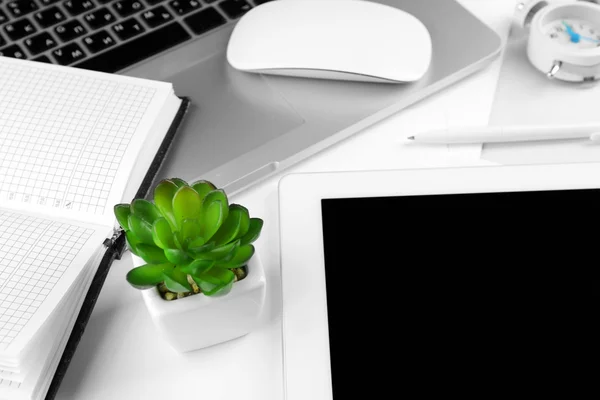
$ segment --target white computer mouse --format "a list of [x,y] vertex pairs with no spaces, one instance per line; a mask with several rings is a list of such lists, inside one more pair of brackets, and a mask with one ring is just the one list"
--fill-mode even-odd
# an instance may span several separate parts
[[411,14],[393,7],[364,0],[278,0],[261,5],[247,12],[234,27],[227,48],[227,60],[234,69],[248,72],[316,78],[395,83],[414,82],[423,77],[430,65],[432,53],[432,41],[428,30],[423,23]]

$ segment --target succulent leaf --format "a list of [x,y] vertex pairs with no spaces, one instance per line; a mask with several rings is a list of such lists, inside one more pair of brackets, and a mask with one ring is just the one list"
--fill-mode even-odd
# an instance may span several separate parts
[[236,237],[236,239],[243,237],[248,231],[250,226],[250,220],[249,213],[248,209],[240,205],[236,204],[235,206],[239,207],[243,210],[242,212],[243,214],[238,234]]
[[137,254],[139,256],[145,261],[149,264],[160,264],[169,263],[169,261],[166,257],[163,250],[156,246],[142,243],[141,243],[136,246]]
[[201,236],[198,236],[188,244],[188,247],[191,248],[198,248],[202,246],[206,243],[205,239]]
[[179,238],[180,237],[180,233],[176,231],[176,232],[173,233],[173,240],[177,249],[184,250],[184,248],[183,244]]
[[176,178],[171,178],[168,180],[170,180],[177,185],[178,188],[180,188],[184,186],[189,186],[186,181],[182,180],[184,179]]
[[202,202],[202,205],[200,211],[200,218],[202,225],[201,236],[205,238],[207,241],[213,236],[228,217],[229,207],[227,197],[222,189],[217,189],[208,193]]
[[128,220],[129,227],[131,232],[135,235],[139,242],[147,244],[154,244],[152,233],[153,229],[151,224],[147,221],[143,220],[141,217],[133,213],[129,215]]
[[204,199],[209,192],[217,189],[214,184],[208,181],[204,180],[200,180],[195,182],[190,185],[199,195],[202,201]]
[[231,289],[234,281],[235,275],[233,272],[227,269],[211,268],[211,269],[194,276],[192,276],[194,280],[198,285],[204,294],[208,296],[218,296],[227,294]]
[[168,290],[172,291],[170,292],[183,293],[188,292],[192,290],[191,286],[187,280],[187,275],[178,268],[173,268],[171,269],[167,269],[163,271],[163,275],[164,283]]
[[135,214],[144,220],[152,224],[157,219],[163,216],[162,215],[157,207],[152,203],[147,200],[143,199],[136,199],[130,204],[131,212]]
[[245,245],[237,248],[233,256],[230,260],[226,261],[220,261],[215,265],[221,268],[226,268],[228,269],[241,267],[247,264],[247,263],[254,254],[255,250],[254,245]]
[[172,263],[177,265],[184,264],[190,261],[190,257],[187,255],[185,251],[178,249],[165,249],[164,254],[168,261]]
[[204,252],[196,257],[193,258],[203,259],[207,259],[224,262],[229,260],[233,258],[241,241],[237,240],[228,244],[215,248],[208,252]]
[[136,255],[141,257],[138,252],[137,247],[140,243],[139,239],[134,235],[132,231],[125,231],[126,240],[129,248],[132,253]]
[[250,218],[249,224],[249,228],[245,235],[240,238],[242,246],[252,243],[257,240],[260,235],[263,225],[263,220],[259,218]]
[[131,213],[130,205],[128,204],[118,204],[114,206],[114,213],[117,220],[119,224],[122,228],[123,230],[128,231],[129,229],[128,218]]
[[178,187],[173,181],[169,180],[162,180],[156,187],[154,191],[154,203],[156,206],[171,225],[172,229],[175,229],[177,225],[175,219],[173,212],[173,198],[178,189]]
[[169,224],[166,219],[161,217],[155,220],[153,226],[153,239],[155,244],[159,247],[163,249],[172,249],[177,248],[173,237],[173,233]]
[[215,244],[214,242],[210,242],[201,246],[193,247],[190,245],[187,250],[187,251],[193,258],[198,259],[204,259],[203,255],[210,252],[211,251],[215,248]]
[[138,289],[145,289],[153,287],[163,281],[163,271],[168,268],[172,268],[173,264],[147,264],[131,269],[126,276],[126,280],[134,287]]
[[196,275],[201,273],[211,268],[215,263],[213,260],[207,260],[199,259],[193,261],[187,265],[180,267],[181,271],[191,275]]
[[183,220],[180,233],[182,243],[189,245],[192,241],[199,237],[204,241],[204,239],[200,236],[201,226],[200,221],[195,218],[187,218]]
[[211,239],[218,246],[228,243],[241,236],[247,232],[249,225],[249,214],[246,208],[237,204],[232,204],[229,208],[229,212],[228,217]]
[[195,190],[188,186],[183,186],[178,189],[173,198],[173,211],[178,228],[180,232],[185,219],[189,219],[198,218],[201,207],[201,203],[199,195]]

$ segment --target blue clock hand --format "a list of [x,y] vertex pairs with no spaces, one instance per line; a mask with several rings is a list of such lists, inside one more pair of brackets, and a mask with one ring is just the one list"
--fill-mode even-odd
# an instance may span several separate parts
[[566,28],[571,40],[571,42],[576,43],[578,43],[580,40],[580,35],[572,30],[572,28],[567,24],[563,21],[562,22],[563,24]]

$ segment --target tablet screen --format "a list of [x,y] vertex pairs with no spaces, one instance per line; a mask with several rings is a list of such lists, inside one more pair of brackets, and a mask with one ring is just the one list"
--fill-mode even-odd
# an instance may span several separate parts
[[596,246],[591,232],[597,229],[599,220],[600,190],[562,190],[548,191],[461,194],[365,198],[325,199],[321,201],[331,370],[334,399],[347,399],[363,393],[370,398],[387,398],[385,394],[400,393],[405,385],[422,385],[424,393],[433,387],[440,389],[450,386],[471,387],[473,381],[484,382],[492,374],[507,374],[498,366],[496,370],[490,360],[523,345],[523,328],[536,319],[536,311],[529,302],[521,308],[515,305],[524,293],[544,283],[546,274],[592,265]]

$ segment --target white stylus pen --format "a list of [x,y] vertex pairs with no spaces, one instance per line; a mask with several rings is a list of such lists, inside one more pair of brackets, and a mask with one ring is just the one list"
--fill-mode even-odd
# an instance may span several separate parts
[[416,142],[445,144],[460,143],[486,143],[501,142],[532,141],[566,139],[587,138],[593,140],[600,140],[600,123],[595,124],[542,126],[529,125],[517,126],[493,126],[453,128],[423,132],[407,138]]

